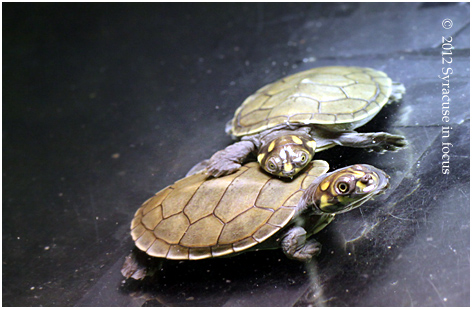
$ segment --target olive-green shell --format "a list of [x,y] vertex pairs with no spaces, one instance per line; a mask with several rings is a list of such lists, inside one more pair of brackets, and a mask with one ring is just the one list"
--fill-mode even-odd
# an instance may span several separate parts
[[387,103],[392,91],[392,80],[384,73],[370,68],[334,66],[316,68],[291,75],[261,88],[254,94],[248,97],[236,111],[229,133],[235,136],[242,136],[256,133],[285,124],[313,124],[330,125],[357,122],[374,116]]
[[208,178],[203,172],[182,179],[162,190],[143,204],[136,213],[131,225],[131,235],[137,247],[152,256],[178,260],[201,259],[226,255],[247,249],[265,240],[285,226],[294,217],[295,209],[303,193],[316,177],[325,173],[329,167],[325,161],[317,160],[310,163],[309,167],[291,181],[274,178],[261,170],[257,162],[251,162],[241,167],[236,173],[218,178]]

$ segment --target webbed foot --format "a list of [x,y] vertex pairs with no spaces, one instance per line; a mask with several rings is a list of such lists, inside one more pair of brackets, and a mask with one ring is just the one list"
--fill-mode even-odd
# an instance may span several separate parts
[[214,177],[218,177],[231,174],[235,172],[240,168],[242,163],[246,160],[247,156],[254,150],[255,146],[252,142],[248,141],[241,141],[227,147],[224,149],[217,152],[209,159],[207,167],[208,174]]
[[392,82],[392,92],[389,99],[388,103],[396,102],[401,100],[406,90],[403,84],[396,82]]
[[404,136],[392,134],[384,132],[366,133],[358,133],[353,131],[340,134],[334,141],[339,145],[352,147],[359,148],[365,148],[369,151],[383,152],[388,151],[395,151],[404,147],[407,146],[407,142]]
[[371,134],[372,144],[368,149],[369,151],[373,151],[382,153],[386,151],[396,151],[407,146],[407,142],[404,136],[391,134],[389,133],[382,132],[378,133],[366,133],[367,135]]
[[149,257],[146,253],[141,251],[135,247],[129,255],[125,257],[125,261],[122,267],[121,272],[123,276],[127,279],[132,278],[136,280],[142,280],[146,277],[152,277],[158,270],[162,268],[163,259]]
[[125,257],[125,261],[122,267],[121,272],[124,277],[128,279],[132,278],[136,280],[141,280],[145,278],[147,274],[147,267],[140,263],[137,258],[135,252],[132,252],[132,253]]
[[208,174],[214,177],[218,177],[228,175],[233,173],[237,171],[241,166],[241,164],[237,162],[223,158],[217,152],[209,161],[207,168],[207,170]]
[[288,231],[281,244],[284,252],[288,258],[304,262],[311,260],[314,256],[318,255],[321,250],[321,244],[315,240],[306,241],[306,231],[301,227],[294,227]]
[[293,256],[292,259],[294,259],[305,262],[310,261],[314,256],[318,255],[321,251],[321,244],[318,242],[314,240],[310,240],[305,243],[305,245],[296,251],[295,251]]

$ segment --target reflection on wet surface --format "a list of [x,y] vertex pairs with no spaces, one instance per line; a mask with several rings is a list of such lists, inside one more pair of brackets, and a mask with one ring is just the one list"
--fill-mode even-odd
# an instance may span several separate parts
[[[469,173],[470,169],[469,138],[469,4],[427,5],[411,3],[313,4],[172,5],[168,4],[112,5],[5,4],[4,26],[3,167],[3,304],[9,306],[162,306],[468,306],[470,297],[469,262]],[[182,262],[166,261],[154,277],[139,281],[125,281],[119,272],[125,257],[133,247],[128,226],[137,207],[154,193],[181,178],[196,163],[232,142],[224,132],[224,125],[245,98],[260,87],[283,76],[317,66],[352,65],[373,67],[404,83],[407,91],[402,102],[387,106],[359,132],[385,131],[406,136],[409,148],[393,153],[378,154],[339,146],[316,154],[316,158],[328,161],[332,169],[365,162],[385,170],[391,177],[391,188],[371,204],[342,215],[316,236],[323,247],[320,255],[307,264],[288,260],[280,250],[245,253],[232,258]],[[454,36],[454,74],[451,80],[450,131],[448,142],[452,143],[449,175],[442,175],[440,80],[440,45],[442,36]],[[445,17],[452,19],[455,25],[447,31],[440,26]]]

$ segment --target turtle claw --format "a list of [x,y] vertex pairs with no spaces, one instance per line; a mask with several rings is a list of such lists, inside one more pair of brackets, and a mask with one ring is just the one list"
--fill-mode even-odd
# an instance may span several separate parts
[[148,277],[153,277],[158,270],[162,269],[162,265],[163,261],[162,259],[151,258],[144,252],[135,247],[130,254],[126,256],[121,270],[121,274],[127,279],[142,280]]
[[339,145],[358,148],[365,148],[369,152],[373,151],[377,152],[382,153],[386,151],[396,151],[407,146],[408,144],[404,136],[392,134],[384,132],[366,133],[358,133],[354,131],[350,132],[342,133],[336,140]]
[[212,161],[213,157],[207,167],[207,174],[214,177],[219,177],[231,174],[237,171],[241,166],[241,164],[228,160],[213,160]]
[[[373,143],[366,149],[370,152],[373,151],[380,153],[384,153],[387,151],[396,151],[407,146],[408,144],[404,136],[381,132],[382,133],[372,133],[370,137]],[[370,135],[369,133],[365,136]]]
[[203,171],[208,176],[217,178],[218,177],[230,174],[238,170],[242,165],[227,160],[223,162],[224,160],[217,161],[208,159],[200,162],[190,169],[186,176],[187,177]]
[[306,238],[306,231],[301,227],[295,227],[289,230],[282,241],[281,246],[285,254],[291,259],[298,260],[298,261],[307,262],[312,259],[313,256],[318,255],[321,250],[321,245],[316,240],[312,239],[307,241]]
[[145,278],[147,274],[147,268],[140,263],[137,258],[135,252],[132,253],[125,257],[125,261],[122,267],[121,272],[124,277],[128,279],[132,278],[136,280],[141,280]]
[[224,149],[217,152],[208,160],[207,171],[209,176],[218,177],[231,174],[237,171],[241,167],[241,163],[244,162],[248,155],[254,150],[255,146],[253,142],[249,141],[240,141],[236,143],[228,146]]
[[299,261],[306,262],[310,261],[313,257],[319,254],[321,250],[321,244],[318,242],[314,240],[309,240],[306,244],[296,251],[294,253],[292,257],[292,259],[298,260]]

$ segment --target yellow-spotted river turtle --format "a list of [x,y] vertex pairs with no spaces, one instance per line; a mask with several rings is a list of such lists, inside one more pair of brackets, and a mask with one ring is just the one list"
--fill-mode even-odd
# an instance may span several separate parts
[[236,111],[233,119],[228,122],[226,130],[233,138],[242,140],[214,154],[208,164],[208,174],[217,177],[232,173],[239,169],[249,155],[253,153],[263,169],[274,175],[284,177],[292,177],[302,170],[312,158],[314,153],[337,145],[364,148],[375,151],[396,150],[406,145],[405,137],[382,132],[372,133],[358,133],[352,130],[368,122],[389,102],[400,100],[405,90],[402,84],[394,82],[384,73],[370,68],[334,66],[335,67],[321,67],[297,73],[262,87],[254,94],[248,97]]
[[[275,178],[261,170],[257,162],[249,162],[233,174],[217,178],[210,177],[202,171],[182,179],[162,190],[148,200],[137,210],[131,224],[131,234],[137,248],[154,257],[177,260],[196,260],[235,254],[248,249],[267,249],[280,247],[289,258],[304,261],[310,259],[320,251],[319,243],[313,239],[307,239],[333,221],[335,214],[345,212],[358,207],[376,195],[383,193],[388,186],[388,176],[381,170],[369,165],[357,164],[328,173],[328,163],[320,160],[314,160],[302,172],[291,180]],[[142,278],[145,274],[131,254],[123,266],[122,272],[125,277]]]

